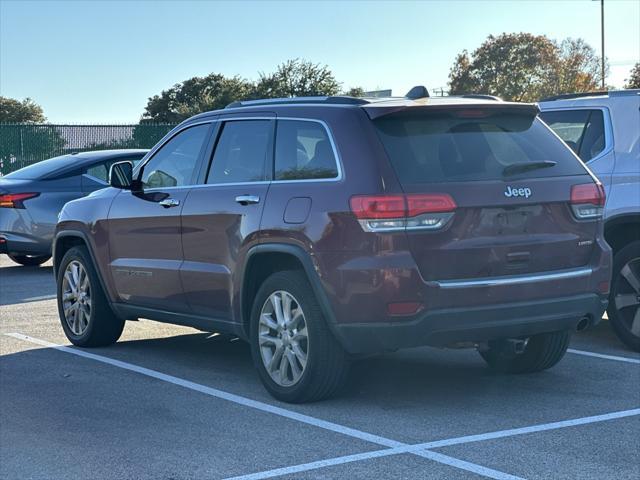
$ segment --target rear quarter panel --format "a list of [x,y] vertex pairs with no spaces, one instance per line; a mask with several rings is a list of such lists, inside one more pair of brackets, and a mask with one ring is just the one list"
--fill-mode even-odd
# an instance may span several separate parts
[[[321,120],[326,123],[334,140],[343,175],[341,180],[273,182],[269,189],[261,224],[261,243],[278,243],[295,245],[305,250],[310,256],[331,306],[339,321],[369,321],[379,316],[387,295],[398,297],[401,290],[413,291],[419,283],[417,271],[408,251],[407,237],[403,232],[378,235],[365,232],[350,211],[350,198],[357,194],[398,193],[402,191],[387,159],[383,147],[363,109],[338,108],[312,109],[304,116],[300,108],[278,111],[278,117],[305,117]],[[289,201],[301,198],[311,202],[307,218],[299,223],[287,223],[284,217]],[[356,312],[351,307],[358,298],[362,299]]]
[[610,190],[605,213],[607,218],[633,213],[640,213],[640,96],[629,98],[614,98],[611,107],[614,141],[615,166],[612,173]]
[[32,234],[50,245],[52,241],[59,215],[62,209],[67,202],[80,198],[84,195],[81,190],[80,176],[75,176],[56,180],[35,181],[33,185],[34,190],[42,192],[39,196],[28,202],[27,209],[32,220],[33,224]]

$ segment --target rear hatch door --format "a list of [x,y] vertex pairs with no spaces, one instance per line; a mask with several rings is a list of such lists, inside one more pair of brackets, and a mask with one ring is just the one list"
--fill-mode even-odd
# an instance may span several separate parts
[[602,211],[595,203],[584,219],[577,219],[570,199],[583,191],[578,185],[587,185],[587,193],[594,189],[600,192],[595,180],[577,158],[536,116],[537,110],[498,104],[491,107],[470,107],[440,110],[426,107],[410,108],[374,119],[374,123],[399,179],[405,194],[443,193],[451,195],[457,206],[449,221],[437,229],[407,228],[410,248],[425,280],[463,279],[514,275],[576,268],[589,263],[599,229],[598,215]]

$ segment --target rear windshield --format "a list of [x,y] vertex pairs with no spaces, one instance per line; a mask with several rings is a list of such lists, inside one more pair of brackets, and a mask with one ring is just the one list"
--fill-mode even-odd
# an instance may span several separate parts
[[56,171],[61,168],[68,166],[73,161],[73,157],[69,155],[63,155],[38,162],[20,169],[5,176],[4,178],[19,179],[27,179],[32,180],[40,179],[44,176]]
[[[480,118],[464,118],[455,113],[419,114],[403,112],[382,117],[373,121],[402,184],[526,178],[585,174],[585,170],[563,142],[551,133],[549,129],[538,119],[520,114],[500,113]],[[504,169],[510,165],[530,162],[541,162],[545,168],[524,169]]]

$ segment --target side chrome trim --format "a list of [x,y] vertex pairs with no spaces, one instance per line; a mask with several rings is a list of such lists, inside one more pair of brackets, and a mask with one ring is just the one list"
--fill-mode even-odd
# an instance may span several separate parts
[[[275,180],[266,180],[246,182],[214,183],[208,184],[206,183],[151,189],[147,191],[165,191],[175,189],[194,188],[224,186],[233,186],[271,184],[314,183],[339,182],[344,179],[344,170],[342,160],[336,145],[332,131],[328,124],[323,120],[311,118],[295,117],[261,116],[258,114],[253,116],[249,113],[245,116],[241,116],[225,118],[223,112],[219,116],[211,117],[199,122],[189,124],[172,134],[170,132],[155,146],[143,158],[144,162],[141,161],[134,169],[133,175],[136,176],[140,170],[164,144],[171,140],[171,138],[190,127],[207,123],[214,123],[231,121],[254,120],[268,120],[272,121],[285,120],[314,122],[322,125],[326,132],[332,148],[336,162],[338,176],[333,178],[317,179]],[[171,134],[169,138],[166,137]]]
[[559,271],[548,273],[493,277],[489,277],[466,280],[452,280],[428,281],[427,284],[431,286],[436,286],[443,289],[454,289],[498,286],[513,285],[529,283],[535,283],[578,278],[590,276],[593,272],[592,268],[581,268],[571,270]]
[[[281,120],[286,121],[298,121],[313,122],[322,125],[330,142],[336,163],[338,173],[337,177],[320,179],[275,180],[268,181],[267,183],[280,184],[303,183],[309,183],[338,182],[343,180],[344,176],[344,171],[341,157],[338,151],[332,130],[326,122],[320,119],[300,117],[283,117],[277,116],[273,117],[253,116],[250,113],[245,116],[241,116],[225,118],[223,114],[214,121],[221,122],[255,120],[275,120],[277,122]],[[238,184],[253,184],[264,183],[261,181],[257,182],[242,182]],[[229,185],[222,183],[220,184],[206,184],[209,185]]]

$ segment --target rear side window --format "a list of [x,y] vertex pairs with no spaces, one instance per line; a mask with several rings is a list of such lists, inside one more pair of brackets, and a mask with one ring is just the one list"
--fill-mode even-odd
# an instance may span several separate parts
[[338,177],[337,161],[327,132],[323,125],[317,122],[292,120],[279,120],[277,124],[275,159],[275,180],[298,180],[329,179]]
[[268,120],[241,120],[239,121],[228,121],[224,123],[214,153],[210,170],[207,177],[207,183],[229,183],[262,181],[266,179],[266,169],[269,147],[271,140],[272,122]]
[[605,146],[605,134],[603,113],[600,109],[588,110],[581,109],[575,110],[547,111],[540,114],[541,117],[565,142],[584,162],[588,162],[604,150]]
[[488,180],[503,179],[508,176],[509,167],[515,164],[550,162],[556,162],[555,166],[525,170],[513,178],[528,178],[585,174],[584,170],[562,141],[558,140],[537,118],[516,114],[500,113],[478,118],[463,118],[447,113],[432,114],[404,113],[381,117],[374,121],[377,130],[400,181],[405,184],[418,183]]
[[121,158],[113,159],[93,165],[89,166],[84,173],[92,178],[103,182],[108,184],[108,179],[110,168],[113,163],[127,161],[131,161],[135,168],[140,162],[142,158],[140,157],[135,158]]
[[88,167],[86,171],[86,175],[88,175],[93,178],[106,183],[108,182],[108,175],[109,169],[112,163],[115,163],[116,160],[112,160],[105,163],[101,163]]

